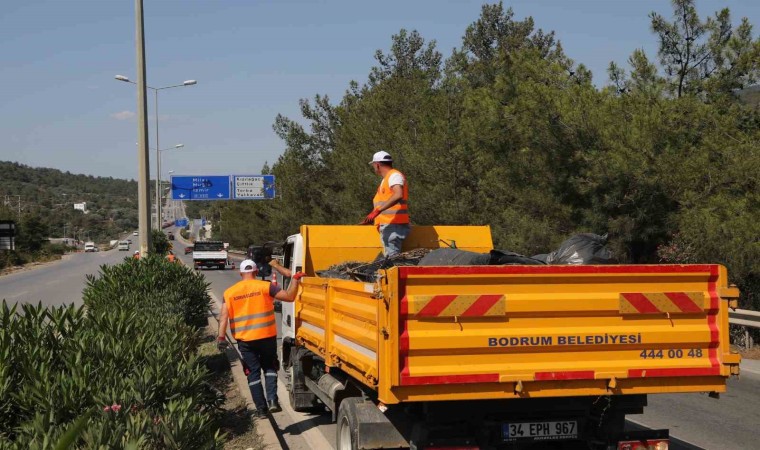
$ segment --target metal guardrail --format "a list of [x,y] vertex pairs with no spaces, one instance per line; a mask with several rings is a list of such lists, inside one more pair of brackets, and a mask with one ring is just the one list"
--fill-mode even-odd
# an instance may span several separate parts
[[729,324],[739,325],[752,328],[756,328],[760,329],[760,311],[747,310],[738,309],[734,311],[729,311]]
[[744,327],[744,347],[748,349],[752,348],[754,343],[751,335],[749,332],[749,328],[753,328],[760,329],[760,312],[758,311],[738,309],[734,311],[729,311],[729,324],[736,325]]

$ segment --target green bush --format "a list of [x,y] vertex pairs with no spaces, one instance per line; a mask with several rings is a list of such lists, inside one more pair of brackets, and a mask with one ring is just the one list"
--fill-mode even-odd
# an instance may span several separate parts
[[85,306],[44,307],[39,305],[11,306],[4,302],[0,307],[0,449],[53,449],[80,416],[91,413],[75,442],[75,448],[120,448],[199,449],[218,448],[222,446],[215,415],[223,400],[208,383],[208,372],[196,354],[202,338],[198,326],[204,324],[209,302],[204,279],[186,267],[166,262],[163,258],[157,256],[137,260],[127,259],[120,265],[102,267],[98,277],[90,276],[83,294]]

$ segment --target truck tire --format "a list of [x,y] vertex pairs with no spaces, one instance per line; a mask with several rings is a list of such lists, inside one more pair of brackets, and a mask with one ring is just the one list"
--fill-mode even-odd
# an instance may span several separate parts
[[336,425],[337,440],[336,438],[336,450],[358,450],[358,420],[356,411],[358,403],[363,402],[363,399],[356,397],[345,398],[340,404]]

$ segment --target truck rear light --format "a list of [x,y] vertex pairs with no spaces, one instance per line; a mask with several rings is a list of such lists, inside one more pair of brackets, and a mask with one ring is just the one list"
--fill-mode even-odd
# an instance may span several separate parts
[[650,440],[622,441],[618,442],[618,450],[668,450],[669,446],[669,439],[652,439]]

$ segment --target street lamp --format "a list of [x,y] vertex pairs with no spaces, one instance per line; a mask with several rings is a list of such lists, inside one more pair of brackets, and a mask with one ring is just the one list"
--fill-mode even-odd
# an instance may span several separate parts
[[[180,84],[156,88],[148,86],[145,87],[154,91],[155,97],[155,105],[156,139],[157,178],[156,181],[156,202],[157,206],[156,213],[156,221],[158,222],[161,218],[161,211],[159,185],[160,171],[160,151],[158,119],[158,91],[167,89],[187,86],[191,86],[197,84],[197,80],[187,80]],[[116,74],[115,79],[121,81],[133,84],[137,84],[125,76]],[[156,224],[156,229],[161,229],[161,224]],[[173,147],[176,148],[182,147],[182,145]]]

